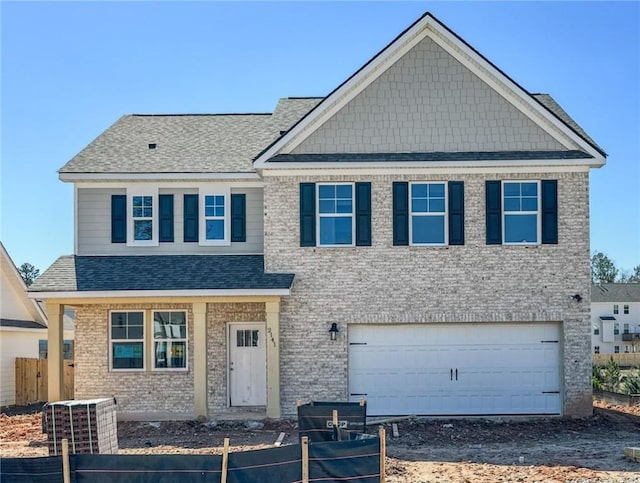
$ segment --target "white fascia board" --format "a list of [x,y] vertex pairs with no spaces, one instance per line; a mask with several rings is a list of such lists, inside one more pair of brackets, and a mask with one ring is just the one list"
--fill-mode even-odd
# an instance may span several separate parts
[[0,326],[0,331],[13,332],[17,332],[38,333],[42,333],[42,332],[46,333],[48,329],[45,325],[40,328],[26,328],[14,327]]
[[162,297],[213,297],[236,296],[288,296],[290,293],[290,289],[256,289],[252,290],[242,289],[213,289],[211,290],[130,290],[108,291],[78,291],[56,292],[30,292],[29,297],[35,299],[47,299],[45,300],[77,298],[79,299],[88,298],[100,298],[151,297],[157,298]]
[[59,172],[59,179],[64,182],[81,182],[108,181],[131,182],[143,181],[148,182],[160,181],[185,180],[201,181],[246,180],[259,180],[260,176],[256,173],[67,173]]
[[216,179],[187,181],[166,181],[158,180],[154,182],[146,180],[137,182],[133,182],[130,180],[123,180],[107,182],[103,181],[81,181],[75,182],[76,188],[132,189],[143,186],[151,186],[160,189],[192,189],[209,188],[213,186],[217,186],[229,188],[260,188],[264,186],[261,176],[256,179],[248,180],[220,180]]
[[526,161],[466,161],[432,162],[376,163],[322,163],[318,162],[278,163],[279,169],[264,169],[262,173],[265,177],[320,175],[365,175],[424,174],[451,174],[455,173],[484,174],[508,173],[519,172],[523,173],[588,172],[590,168],[599,167],[599,165],[590,164],[585,160],[564,160],[554,163],[542,160],[528,160]]
[[[255,169],[264,168],[267,161],[277,153],[289,153],[313,132],[313,125],[320,126],[342,108],[387,69],[427,35],[426,27],[431,20],[427,14],[423,19],[418,22],[401,37],[384,49],[363,68],[328,97],[321,101],[312,113],[304,118],[288,132],[255,160],[254,165]],[[303,133],[308,130],[307,135]],[[378,75],[373,75],[378,71]]]
[[527,92],[480,55],[459,38],[452,34],[437,23],[431,23],[429,27],[433,33],[429,35],[431,39],[475,74],[519,110],[544,130],[557,141],[570,149],[574,147],[567,143],[568,139],[579,146],[588,153],[593,155],[598,164],[593,167],[599,167],[605,164],[604,156],[555,115],[537,101]]

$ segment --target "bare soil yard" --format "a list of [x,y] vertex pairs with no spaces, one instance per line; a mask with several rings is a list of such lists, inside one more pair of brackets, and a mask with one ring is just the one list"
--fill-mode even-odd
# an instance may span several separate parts
[[[640,464],[624,458],[623,451],[626,446],[640,447],[640,406],[628,408],[594,403],[594,417],[586,419],[567,419],[501,420],[468,419],[464,420],[420,419],[398,421],[399,437],[393,439],[391,425],[387,423],[387,479],[388,483],[465,482],[572,482],[577,483],[600,482],[640,482]],[[122,422],[118,424],[120,454],[162,453],[183,454],[215,454],[221,452],[224,438],[230,437],[232,452],[271,447],[281,431],[287,434],[283,444],[296,443],[298,436],[295,421],[267,421],[262,429],[247,429],[243,423],[219,422],[214,425],[191,421],[158,423]],[[41,412],[30,414],[0,414],[0,457],[31,457],[47,455],[46,436],[41,431]],[[369,425],[370,432],[377,431],[377,425]]]

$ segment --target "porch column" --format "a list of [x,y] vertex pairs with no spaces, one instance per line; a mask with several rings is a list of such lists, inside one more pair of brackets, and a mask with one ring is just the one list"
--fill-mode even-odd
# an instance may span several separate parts
[[196,418],[208,416],[207,385],[207,368],[208,364],[207,349],[207,335],[206,308],[207,304],[204,302],[197,302],[192,304],[194,333],[193,336],[194,365],[193,369],[194,385],[194,414]]
[[266,338],[267,376],[267,417],[272,418],[280,418],[281,414],[280,401],[280,375],[279,342],[279,324],[280,301],[265,303],[266,313],[266,329],[267,333]]
[[47,401],[51,403],[62,400],[64,393],[63,338],[63,324],[64,306],[53,301],[47,300],[46,305],[46,311],[48,322],[48,335],[47,333],[48,345],[47,365],[48,373],[48,393]]

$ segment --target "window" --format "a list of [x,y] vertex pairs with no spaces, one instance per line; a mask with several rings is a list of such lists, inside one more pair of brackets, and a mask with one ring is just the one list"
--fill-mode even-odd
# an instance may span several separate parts
[[613,314],[615,315],[619,314],[619,306],[618,304],[614,304],[613,307]]
[[600,347],[598,346],[594,346],[594,352],[595,354],[599,354],[600,352]]
[[318,184],[317,196],[318,216],[318,245],[323,246],[354,246],[354,217],[353,194],[354,185],[352,183],[344,184]]
[[236,347],[259,347],[258,339],[259,335],[259,330],[238,330],[237,333]]
[[[74,357],[73,352],[73,340],[63,340],[63,360],[73,360]],[[39,358],[44,359],[48,359],[48,340],[42,338],[39,342]]]
[[129,189],[127,193],[127,202],[126,206],[127,214],[127,244],[131,246],[154,246],[158,245],[158,190],[147,188],[136,190]]
[[445,183],[410,183],[410,216],[411,244],[416,245],[443,245],[447,244],[447,230],[446,223],[447,217],[446,208],[447,204]]
[[153,314],[154,332],[154,369],[187,369],[187,321],[186,312],[182,311],[155,311]]
[[230,214],[230,189],[214,191],[210,191],[206,192],[200,191],[200,216],[199,239],[201,245],[226,245],[230,244],[229,232]]
[[540,242],[539,235],[539,226],[540,222],[539,207],[539,184],[536,180],[535,182],[503,182],[503,239],[506,244],[536,244]]
[[595,335],[599,335],[600,333],[600,331],[599,326],[595,325],[594,324],[593,330],[593,334]]
[[113,370],[140,370],[144,369],[144,312],[111,312],[110,317],[111,366]]
[[620,346],[614,346],[614,353],[618,354],[619,352],[620,354]]
[[627,315],[630,313],[630,309],[629,305],[625,304],[624,306],[623,304],[623,312],[626,316]]
[[624,351],[625,353],[629,353],[630,352],[629,350],[629,346],[627,345],[625,345],[625,349]]
[[614,335],[619,335],[619,323],[615,323],[614,326]]
[[629,325],[630,324],[627,323],[623,324],[623,334],[629,334]]

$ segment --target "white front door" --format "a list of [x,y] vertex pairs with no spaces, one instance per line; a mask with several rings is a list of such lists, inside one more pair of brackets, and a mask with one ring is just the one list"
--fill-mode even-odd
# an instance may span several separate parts
[[561,414],[561,400],[560,325],[550,323],[483,324],[461,324],[349,325],[349,387],[351,401],[357,401],[361,396],[367,399],[368,413],[372,415],[403,415],[407,414],[442,415],[533,414]]
[[264,323],[229,323],[229,379],[230,401],[231,406],[266,406],[266,349],[264,337],[265,331]]

